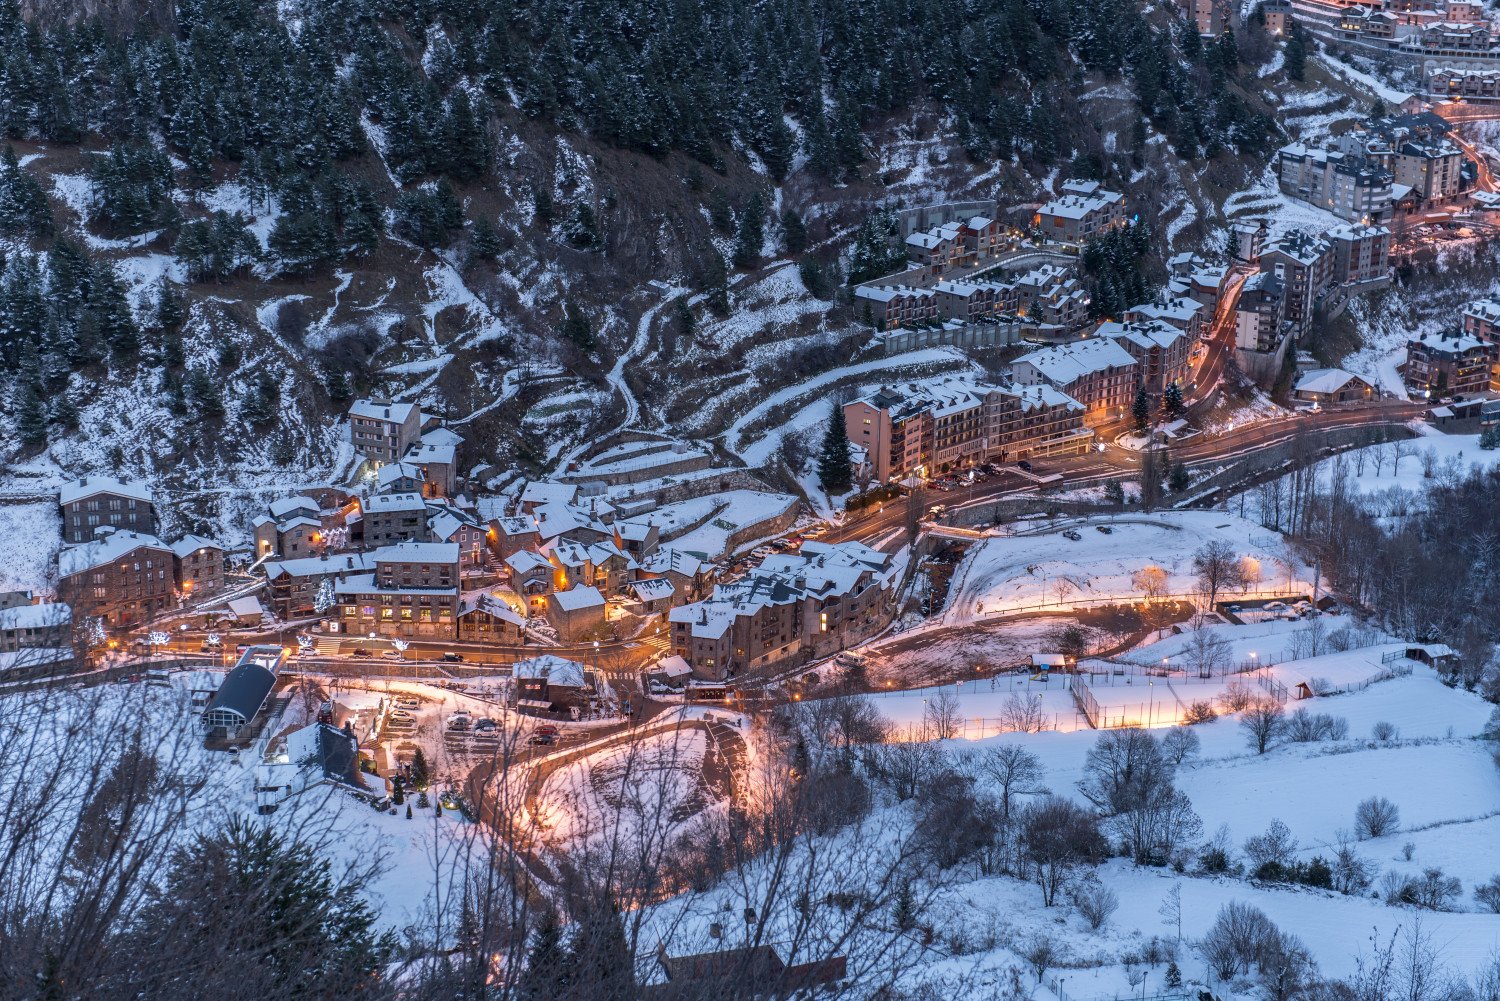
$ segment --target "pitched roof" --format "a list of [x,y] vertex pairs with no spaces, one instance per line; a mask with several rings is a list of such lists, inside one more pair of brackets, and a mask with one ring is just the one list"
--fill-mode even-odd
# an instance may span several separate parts
[[311,497],[304,495],[299,495],[291,497],[284,498],[271,502],[267,509],[272,519],[279,521],[294,513],[301,511],[308,511],[316,513],[320,510],[320,504]]
[[201,549],[213,549],[222,550],[223,546],[211,539],[194,535],[186,535],[169,546],[177,557],[184,558]]
[[525,573],[540,568],[545,568],[550,572],[553,568],[552,563],[535,551],[521,550],[506,557],[505,564],[517,573]]
[[1358,381],[1368,386],[1368,383],[1360,377],[1338,368],[1326,368],[1309,371],[1301,377],[1295,385],[1295,391],[1325,394],[1337,392],[1352,381]]
[[365,499],[362,505],[365,512],[399,512],[425,510],[425,503],[419,494],[411,492],[375,494]]
[[580,585],[566,591],[554,592],[551,596],[552,600],[563,610],[569,612],[604,606],[605,599],[599,590],[591,586]]
[[460,546],[456,543],[428,543],[409,541],[403,541],[378,548],[372,555],[376,564],[393,562],[438,564],[443,563],[457,564],[460,558]]
[[71,609],[68,604],[59,602],[29,604],[0,609],[0,630],[35,629],[66,628],[71,622]]
[[356,739],[349,733],[324,723],[316,723],[288,733],[286,740],[288,758],[293,763],[306,767],[316,768],[324,778],[353,785],[363,785],[358,778],[358,747]]
[[1110,338],[1094,338],[1079,342],[1057,345],[1029,353],[1016,360],[1013,365],[1028,364],[1054,385],[1065,386],[1093,373],[1109,369],[1133,366],[1137,363],[1127,351]]
[[111,562],[122,557],[139,548],[149,548],[171,553],[170,547],[155,536],[122,530],[116,530],[85,544],[63,549],[59,554],[59,573],[61,577],[68,577]]
[[585,668],[579,663],[555,655],[545,654],[540,656],[515,662],[512,669],[513,677],[520,679],[541,679],[554,686],[582,688],[586,685]]
[[375,568],[373,553],[350,553],[331,556],[318,556],[268,562],[265,567],[269,581],[283,576],[298,577],[366,572]]
[[354,417],[404,423],[416,408],[416,404],[383,401],[372,399],[356,400],[350,409],[350,416]]
[[149,485],[141,481],[127,480],[97,475],[87,475],[80,479],[63,485],[60,490],[59,504],[66,505],[103,493],[108,493],[152,503],[153,496]]
[[521,628],[525,627],[525,618],[519,614],[506,602],[484,591],[480,591],[462,597],[459,613],[460,617],[467,615],[477,610]]

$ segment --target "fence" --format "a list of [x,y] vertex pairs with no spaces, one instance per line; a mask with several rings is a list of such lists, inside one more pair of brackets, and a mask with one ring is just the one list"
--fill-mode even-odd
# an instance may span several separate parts
[[[1146,995],[1133,994],[1125,996],[1133,1001],[1195,1001],[1199,995],[1185,990],[1178,990]],[[1083,1001],[1083,999],[1075,999],[1063,989],[1063,978],[1050,974],[1043,981],[1044,986],[1055,995],[1058,1001]],[[1088,1001],[1124,1001],[1117,992],[1110,998],[1088,999]]]

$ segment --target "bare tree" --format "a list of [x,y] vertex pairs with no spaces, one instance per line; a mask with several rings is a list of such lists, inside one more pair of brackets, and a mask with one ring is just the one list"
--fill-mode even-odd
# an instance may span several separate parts
[[1180,766],[1190,757],[1198,752],[1200,745],[1200,739],[1190,727],[1184,725],[1174,727],[1168,730],[1161,739],[1163,755],[1175,765]]
[[1221,540],[1212,540],[1198,549],[1193,555],[1193,568],[1198,580],[1198,588],[1210,610],[1216,606],[1220,592],[1241,586],[1242,579],[1242,566],[1236,552],[1230,544]]
[[954,693],[942,687],[926,699],[923,716],[923,729],[928,739],[946,740],[956,737],[962,732],[964,722],[959,700]]
[[1027,696],[1020,693],[1012,693],[1002,706],[1000,719],[1002,728],[1009,732],[1037,733],[1046,728],[1047,720],[1046,714],[1043,710],[1043,702],[1040,695]]
[[1200,626],[1189,633],[1185,656],[1186,666],[1200,678],[1209,678],[1216,674],[1222,674],[1230,664],[1233,644],[1214,627]]
[[1101,928],[1118,908],[1119,902],[1117,895],[1095,877],[1088,879],[1081,879],[1076,881],[1070,892],[1070,897],[1090,928],[1095,931]]
[[1021,843],[1024,857],[1031,870],[1032,877],[1042,891],[1044,906],[1050,907],[1078,870],[1103,856],[1105,846],[1095,816],[1070,801],[1050,795],[1029,806],[1022,815]]
[[1015,798],[1024,795],[1035,795],[1043,791],[1041,784],[1045,771],[1039,758],[1019,745],[1006,744],[985,751],[976,756],[975,765],[977,771],[992,782],[1000,790],[1000,803],[1003,818],[1008,822],[1012,815]]
[[1240,727],[1245,732],[1248,745],[1259,754],[1264,754],[1283,731],[1285,713],[1279,703],[1271,699],[1259,699],[1244,710],[1240,722]]

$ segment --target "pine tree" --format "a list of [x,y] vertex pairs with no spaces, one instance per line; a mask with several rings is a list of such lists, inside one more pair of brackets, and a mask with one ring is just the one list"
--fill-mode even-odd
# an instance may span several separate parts
[[579,202],[574,207],[572,214],[563,227],[563,235],[570,245],[577,249],[584,250],[594,249],[600,246],[602,242],[597,218],[592,205],[586,202]]
[[894,907],[893,918],[897,928],[903,931],[910,931],[916,924],[916,910],[914,893],[910,881],[903,881],[899,888]]
[[746,268],[760,259],[764,238],[765,213],[763,199],[757,191],[751,198],[739,218],[733,252],[733,262],[736,267]]
[[1189,473],[1184,463],[1180,461],[1171,466],[1168,482],[1169,489],[1174,493],[1181,494],[1188,488],[1190,481]]
[[1139,386],[1132,407],[1132,414],[1135,430],[1140,433],[1145,433],[1150,423],[1150,403],[1148,394],[1144,386]]
[[1168,963],[1165,974],[1165,986],[1170,990],[1177,990],[1181,988],[1183,984],[1181,972],[1175,959],[1171,959]]
[[717,250],[710,247],[707,253],[703,286],[706,293],[705,301],[711,311],[720,318],[726,317],[730,314],[731,305],[727,270],[724,260]]
[[[183,298],[179,288],[174,282],[164,278],[159,285],[158,290],[155,321],[158,328],[169,333],[175,333],[180,330],[185,318]],[[174,365],[180,366],[181,362],[180,358]],[[180,340],[178,344],[180,351]]]
[[41,394],[31,380],[23,377],[16,380],[16,388],[13,405],[16,416],[17,431],[23,445],[30,449],[40,449],[47,444],[47,417]]
[[1123,487],[1119,481],[1113,480],[1109,480],[1105,485],[1104,491],[1106,499],[1112,504],[1116,506],[1121,506],[1124,502],[1124,494]]
[[586,314],[570,299],[565,302],[564,317],[561,327],[561,333],[580,350],[586,353],[592,353],[597,347],[597,340]]
[[79,413],[71,394],[65,390],[56,394],[53,408],[52,421],[65,431],[76,431],[79,426]]
[[429,781],[429,767],[425,755],[419,746],[415,752],[410,766],[409,775],[412,785],[420,791],[425,791]]
[[1294,21],[1290,26],[1288,39],[1285,46],[1284,63],[1284,69],[1289,79],[1297,81],[1304,80],[1305,74],[1306,48],[1302,30],[1299,24]]
[[1178,383],[1172,382],[1166,388],[1163,395],[1163,404],[1168,414],[1174,418],[1180,418],[1185,414],[1186,408],[1181,387]]
[[574,922],[575,929],[569,950],[568,967],[580,983],[588,986],[590,1001],[630,1001],[637,996],[630,954],[622,921],[618,909],[612,900],[607,898],[582,907]]
[[0,233],[11,235],[44,236],[52,231],[53,220],[49,204],[40,185],[32,176],[21,169],[13,148],[8,145],[0,153]]
[[850,445],[841,407],[836,402],[831,405],[829,417],[818,465],[819,484],[830,497],[847,492],[853,485],[853,472],[849,454]]
[[783,211],[781,218],[781,224],[784,244],[788,253],[794,255],[800,254],[808,247],[808,236],[806,227],[801,217],[795,210],[789,208]]
[[502,245],[498,234],[493,227],[485,218],[481,217],[475,221],[471,238],[471,254],[474,259],[488,261],[494,261],[502,250]]
[[518,991],[521,1001],[551,1001],[566,995],[569,982],[568,956],[564,947],[562,928],[555,913],[547,907],[533,933]]

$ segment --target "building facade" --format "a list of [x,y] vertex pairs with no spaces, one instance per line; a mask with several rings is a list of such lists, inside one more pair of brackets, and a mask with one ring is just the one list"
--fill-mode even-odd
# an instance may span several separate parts
[[59,493],[63,541],[70,545],[81,545],[93,541],[97,530],[106,527],[153,536],[158,528],[152,493],[144,483],[99,476],[86,476],[79,480],[65,485]]

